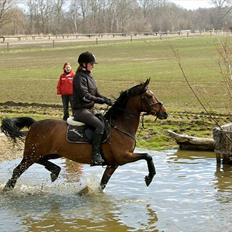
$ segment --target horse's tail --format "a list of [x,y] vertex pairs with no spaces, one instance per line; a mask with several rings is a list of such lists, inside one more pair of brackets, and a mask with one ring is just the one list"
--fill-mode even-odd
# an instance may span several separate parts
[[6,118],[2,119],[1,130],[6,136],[16,142],[16,138],[22,138],[27,134],[24,132],[20,130],[23,129],[25,127],[29,128],[35,121],[35,120],[29,117],[19,117],[15,118]]

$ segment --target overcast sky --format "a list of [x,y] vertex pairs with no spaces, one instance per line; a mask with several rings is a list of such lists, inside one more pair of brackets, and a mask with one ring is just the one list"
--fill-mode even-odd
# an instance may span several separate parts
[[171,1],[178,5],[187,9],[191,9],[206,8],[212,7],[212,5],[209,0],[169,0]]

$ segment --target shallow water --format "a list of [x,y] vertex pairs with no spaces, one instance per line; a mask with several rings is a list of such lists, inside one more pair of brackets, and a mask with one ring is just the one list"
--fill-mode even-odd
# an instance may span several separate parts
[[[152,156],[156,166],[157,174],[149,187],[145,186],[144,177],[147,173],[147,167],[145,161],[139,161],[118,168],[112,177],[103,193],[97,189],[104,169],[100,167],[90,167],[86,165],[80,165],[63,159],[55,161],[63,170],[55,183],[50,182],[49,172],[39,165],[33,165],[20,177],[14,190],[3,194],[1,191],[5,183],[11,175],[13,168],[18,164],[20,160],[7,161],[0,163],[0,232],[27,231],[70,231],[111,231],[115,232],[128,231],[167,231],[174,232],[211,231],[232,231],[232,166],[217,167],[214,153],[200,152],[187,152],[172,150],[167,150],[162,152],[148,151]],[[137,148],[137,151],[144,151]]]

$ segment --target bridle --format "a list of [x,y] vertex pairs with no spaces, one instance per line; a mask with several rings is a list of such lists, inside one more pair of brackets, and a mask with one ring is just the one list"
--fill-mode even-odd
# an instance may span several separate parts
[[161,111],[163,105],[162,103],[158,101],[155,103],[154,102],[150,103],[148,102],[146,97],[143,95],[141,97],[141,109],[142,107],[143,101],[146,105],[146,109],[147,107],[146,113],[142,114],[144,115],[148,115],[151,114],[152,110],[155,105],[159,105],[159,109],[156,113],[156,118],[157,120],[157,116]]
[[[155,104],[154,102],[150,103],[148,102],[147,97],[146,97],[143,95],[141,95],[140,98],[141,109],[144,107],[142,107],[145,102],[146,106],[146,109],[147,107],[146,113],[142,114],[142,127],[145,128],[144,125],[144,116],[151,114],[152,110],[155,105],[159,105],[159,109],[156,113],[156,116],[155,121],[157,120],[158,116],[158,115],[161,111],[163,105],[162,103],[158,101]],[[111,127],[117,130],[131,138],[135,141],[136,141],[135,137],[129,133],[119,128],[110,121],[110,123]],[[119,108],[118,106],[118,109],[122,111],[127,113],[128,114],[132,116],[130,117],[138,117],[138,114],[130,111],[123,108]]]
[[142,124],[142,128],[145,129],[144,122],[144,116],[149,115],[151,114],[152,110],[155,105],[159,105],[159,109],[156,113],[155,116],[156,114],[155,123],[158,117],[158,115],[161,111],[161,109],[163,105],[162,103],[158,101],[156,103],[152,102],[154,103],[150,103],[146,100],[148,99],[143,95],[141,95],[141,109],[144,102],[146,104],[147,112],[146,112],[142,114],[142,118],[141,122]]

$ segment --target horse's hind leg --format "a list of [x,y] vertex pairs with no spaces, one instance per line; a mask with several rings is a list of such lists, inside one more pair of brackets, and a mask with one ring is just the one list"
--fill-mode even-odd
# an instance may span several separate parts
[[14,188],[17,180],[22,174],[22,173],[30,167],[30,166],[35,162],[24,159],[22,159],[22,160],[18,166],[13,170],[13,174],[11,178],[12,179],[9,179],[4,188],[3,191],[8,191]]
[[45,158],[41,158],[43,159],[40,159],[37,163],[42,165],[48,170],[51,172],[50,177],[51,177],[51,181],[53,182],[58,178],[61,168],[57,165],[49,161]]

